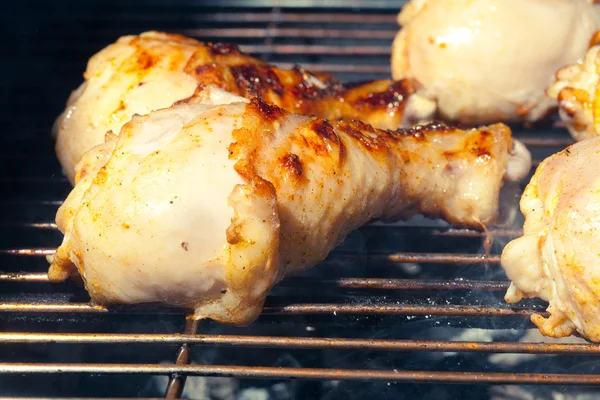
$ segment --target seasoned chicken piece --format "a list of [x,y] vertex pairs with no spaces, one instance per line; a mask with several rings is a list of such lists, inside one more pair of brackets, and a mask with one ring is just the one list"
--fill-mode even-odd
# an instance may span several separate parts
[[[560,69],[556,74],[556,81],[547,89],[547,94],[558,101],[560,117],[565,123],[572,136],[578,141],[600,135],[600,73],[599,69],[600,61],[600,45],[593,45],[587,53],[583,62]],[[590,44],[600,43],[600,32],[595,36]]]
[[207,44],[178,35],[155,32],[149,32],[136,36],[124,36],[92,57],[84,74],[85,82],[71,95],[66,109],[56,122],[57,137],[56,152],[68,179],[73,183],[74,167],[84,152],[101,143],[107,130],[117,134],[123,125],[135,114],[143,115],[157,109],[168,107],[178,101],[184,100],[208,85],[214,85],[234,94],[250,98],[258,96],[267,102],[297,113],[331,119],[359,119],[378,128],[391,129],[431,120],[436,104],[420,95],[413,95],[418,88],[417,82],[409,79],[397,82],[379,81],[347,88],[328,74],[314,74],[297,67],[291,70],[278,69],[241,53],[235,45],[221,43]]
[[444,118],[470,124],[487,123],[501,121],[535,121],[545,116],[557,103],[545,96],[545,90],[557,69],[576,62],[584,56],[591,36],[600,26],[600,7],[591,5],[587,0],[412,0],[403,8],[398,18],[401,29],[395,39],[392,50],[392,74],[395,79],[413,77],[423,85],[426,95],[437,100],[440,115]]
[[502,265],[512,283],[505,297],[508,302],[515,303],[525,297],[538,297],[549,302],[549,318],[533,314],[532,320],[544,335],[555,337],[567,336],[575,330],[594,342],[600,342],[600,251],[598,246],[600,235],[600,180],[598,173],[600,166],[600,136],[573,145],[563,151],[548,158],[541,163],[521,198],[521,209],[526,218],[523,236],[509,243],[502,253]]
[[53,259],[48,275],[52,281],[64,280],[78,269],[94,302],[103,304],[157,302],[194,309],[196,318],[207,317],[236,324],[250,323],[259,313],[269,288],[284,277],[318,264],[350,231],[374,218],[390,219],[407,218],[418,212],[470,227],[492,222],[497,212],[499,192],[503,179],[522,179],[528,168],[519,167],[519,155],[511,155],[512,144],[510,131],[505,125],[494,125],[481,130],[462,131],[441,125],[430,125],[404,131],[379,131],[361,122],[334,122],[293,114],[254,98],[250,103],[240,102],[214,106],[186,103],[132,118],[116,136],[85,154],[78,166],[75,187],[57,214],[57,225],[65,236]]

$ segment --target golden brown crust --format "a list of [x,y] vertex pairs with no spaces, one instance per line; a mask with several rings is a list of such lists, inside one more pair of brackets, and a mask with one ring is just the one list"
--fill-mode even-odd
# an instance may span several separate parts
[[[408,179],[402,188],[402,195],[414,203],[414,209],[430,217],[440,217],[454,224],[479,229],[485,224],[493,223],[497,216],[498,197],[512,145],[510,128],[501,124],[465,131],[440,123],[431,123],[410,129],[381,130],[359,121],[337,121],[332,123],[322,119],[312,119],[305,129],[296,129],[285,145],[261,159],[251,158],[255,164],[254,170],[273,171],[273,175],[269,179],[280,196],[280,188],[293,185],[299,192],[313,184],[310,174],[304,166],[318,164],[331,174],[339,177],[343,176],[350,147],[386,166],[403,174],[411,174],[413,169],[431,168],[441,175],[427,183],[428,177]],[[249,104],[244,118],[259,120],[272,127],[260,127],[263,132],[274,132],[286,117],[286,113],[255,98]],[[468,193],[472,188],[460,186],[460,179],[471,180],[483,186],[480,194],[486,193],[487,199],[472,199]],[[447,189],[456,191],[456,199],[450,202],[443,197],[450,196],[451,191],[440,197],[435,187],[448,182],[439,182],[444,179],[455,180]],[[255,147],[254,154],[267,151],[271,138],[267,136],[252,142]],[[423,166],[426,160],[444,168]],[[407,209],[402,218],[410,217],[415,211]],[[462,196],[467,196],[463,201],[457,200]],[[259,166],[260,161],[267,166]]]
[[[259,143],[263,143],[274,134],[273,124],[284,115],[284,110],[256,101],[247,106],[243,117],[244,127],[233,131],[234,142],[229,145],[229,158],[237,161],[234,166],[235,171],[248,183],[236,187],[229,198],[229,203],[234,209],[235,215],[226,232],[227,241],[230,246],[227,277],[230,287],[240,300],[236,305],[225,307],[228,315],[200,313],[197,307],[195,318],[209,317],[218,321],[244,325],[252,322],[259,315],[268,292],[274,283],[279,271],[279,235],[280,223],[277,211],[277,195],[273,184],[258,174],[255,161]],[[260,216],[254,215],[255,210],[262,209],[260,203],[266,203],[271,211],[269,215]],[[262,232],[269,232],[261,235],[257,226],[262,227]]]
[[[225,43],[203,43],[177,35],[154,32],[147,32],[136,36],[125,36],[93,56],[88,63],[84,76],[86,80],[71,96],[67,108],[56,122],[57,135],[56,150],[60,162],[69,180],[73,183],[75,165],[88,150],[102,142],[106,131],[119,132],[124,124],[136,114],[145,115],[152,111],[187,102],[223,103],[256,97],[296,114],[315,116],[332,121],[357,119],[381,129],[393,129],[430,120],[435,115],[435,102],[419,91],[416,82],[409,80],[395,82],[383,80],[346,87],[329,74],[309,72],[300,67],[280,69],[242,53],[237,46]],[[209,93],[219,93],[212,97]]]
[[[177,35],[154,32],[148,32],[132,39],[131,43],[142,49],[134,58],[140,58],[136,62],[141,72],[158,57],[147,49],[150,42],[162,41],[166,45],[194,46],[194,51],[184,68],[184,72],[194,77],[198,83],[198,91],[212,84],[229,92],[249,99],[256,97],[295,113],[306,115],[311,115],[330,120],[342,119],[347,120],[359,119],[378,128],[395,129],[402,126],[403,111],[411,95],[419,89],[418,83],[410,78],[397,81],[382,80],[346,86],[329,74],[310,72],[298,66],[288,70],[281,69],[262,62],[242,52],[236,45],[225,43],[203,43]],[[164,51],[163,45],[155,47]]]
[[[311,266],[325,258],[332,247],[350,231],[375,217],[390,220],[411,218],[417,212],[433,218],[441,217],[454,224],[481,229],[483,224],[493,223],[497,215],[498,197],[512,144],[510,129],[500,124],[477,130],[464,131],[441,124],[431,124],[408,130],[379,130],[359,121],[342,121],[332,122],[295,116],[266,104],[256,97],[247,106],[243,118],[245,127],[235,133],[236,142],[230,146],[232,157],[244,153],[235,169],[245,178],[259,177],[274,188],[280,222],[280,262],[277,280]],[[286,131],[286,135],[277,134],[280,127]]]
[[[66,236],[53,261],[49,275],[52,280],[65,280],[78,266],[92,299],[100,304],[131,303],[155,301],[194,309],[194,319],[209,318],[233,324],[248,324],[258,316],[269,289],[281,278],[318,264],[352,230],[375,218],[408,218],[418,212],[431,216],[441,215],[458,224],[479,227],[479,222],[492,220],[495,216],[498,197],[510,144],[510,131],[502,125],[476,130],[464,131],[437,124],[397,131],[378,130],[359,121],[331,122],[290,113],[254,97],[248,104],[238,103],[211,107],[186,104],[135,117],[122,129],[120,137],[86,154],[80,180],[59,212],[56,223]],[[214,230],[226,234],[216,243],[217,257],[211,248],[191,255],[205,237],[179,236],[181,231],[194,232],[203,229],[204,214],[223,212],[226,197],[228,211]],[[191,176],[199,177],[190,193],[184,193],[188,200],[177,214],[148,211],[147,203],[168,203]],[[163,121],[177,115],[185,121],[168,143],[148,148],[147,143],[156,144],[156,132],[151,127],[164,129]],[[175,273],[170,260],[181,261],[178,268],[190,268],[167,284],[173,290],[155,291]],[[210,144],[211,137],[205,132],[217,128],[212,138],[214,146],[187,157],[198,145],[193,135]],[[133,253],[129,241],[120,247],[118,235],[130,229],[139,231],[131,237],[138,250]],[[206,197],[217,181],[226,186],[223,194],[207,201]],[[170,257],[165,264],[161,252],[155,253],[154,248],[166,241],[170,244],[162,250]],[[146,188],[146,182],[153,182],[148,198],[140,196],[139,187]],[[217,150],[220,156],[204,168],[205,161]],[[200,279],[182,288],[189,275],[196,275]],[[160,164],[153,157],[160,152],[169,154]],[[162,236],[151,246],[145,243],[160,232]],[[219,176],[218,170],[227,157],[226,172]],[[203,186],[207,172],[214,175],[211,180]],[[201,219],[190,218],[190,211],[201,215]],[[176,180],[174,171],[186,171]],[[112,239],[102,243],[98,236]],[[191,259],[179,260],[183,253]],[[228,144],[229,153],[222,153]],[[131,268],[137,264],[144,269]]]

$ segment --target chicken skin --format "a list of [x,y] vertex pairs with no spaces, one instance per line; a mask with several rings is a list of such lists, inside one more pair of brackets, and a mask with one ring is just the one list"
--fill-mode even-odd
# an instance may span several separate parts
[[502,180],[521,180],[529,171],[522,154],[514,155],[510,129],[500,124],[477,130],[461,131],[437,123],[405,131],[382,131],[360,122],[329,121],[290,113],[257,99],[229,98],[233,103],[218,105],[187,103],[133,117],[117,135],[108,135],[108,140],[85,154],[78,165],[75,187],[57,213],[57,223],[65,238],[51,261],[49,276],[52,281],[61,281],[79,272],[93,301],[102,304],[155,302],[193,309],[195,318],[209,318],[233,324],[248,324],[258,316],[269,289],[284,277],[312,267],[323,259],[350,231],[375,218],[390,220],[408,218],[418,212],[469,227],[494,221]]
[[567,128],[575,140],[579,141],[600,135],[600,72],[597,68],[600,64],[600,45],[593,45],[600,42],[600,31],[591,42],[592,46],[582,62],[562,68],[556,73],[556,81],[547,89],[547,94],[558,102],[560,118],[565,122]]
[[600,7],[592,5],[588,0],[412,0],[402,10],[398,18],[401,29],[395,39],[392,50],[392,74],[395,79],[413,77],[423,85],[425,94],[438,102],[439,115],[443,118],[468,124],[477,124],[504,121],[535,121],[543,117],[557,104],[544,93],[558,68],[575,63],[583,57],[593,34],[600,26]]
[[549,318],[533,314],[532,320],[544,335],[555,337],[567,336],[575,330],[594,342],[600,342],[600,254],[598,245],[600,237],[600,181],[598,174],[600,167],[600,136],[573,145],[543,161],[527,187],[521,200],[521,209],[526,218],[523,236],[509,243],[504,250],[501,258],[502,264],[512,283],[505,297],[508,302],[515,303],[526,297],[538,297],[549,302]]
[[348,88],[328,74],[314,74],[299,68],[284,70],[268,65],[240,52],[235,45],[222,43],[206,44],[182,36],[157,32],[149,32],[136,36],[124,36],[92,57],[84,75],[85,81],[71,96],[65,110],[56,123],[57,138],[56,151],[61,164],[69,180],[73,182],[76,164],[87,150],[103,142],[105,133],[110,131],[117,135],[121,128],[135,114],[143,115],[186,99],[207,86],[214,85],[234,94],[248,98],[259,97],[265,101],[298,114],[313,115],[331,120],[344,119],[359,119],[378,128],[389,129],[412,125],[417,122],[430,121],[435,111],[435,103],[417,95],[418,85],[414,80],[388,81],[376,81]]

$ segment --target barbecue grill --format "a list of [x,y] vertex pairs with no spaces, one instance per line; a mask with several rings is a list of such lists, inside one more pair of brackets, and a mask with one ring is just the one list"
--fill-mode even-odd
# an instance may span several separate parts
[[[0,394],[15,396],[144,396],[228,398],[362,398],[368,394],[382,398],[525,398],[571,392],[593,394],[593,385],[600,385],[596,367],[600,347],[577,338],[551,342],[538,336],[528,318],[532,312],[544,313],[546,305],[540,301],[527,301],[512,307],[502,300],[508,283],[498,261],[504,243],[520,234],[521,218],[491,231],[494,240],[491,246],[483,232],[449,227],[440,222],[421,219],[390,225],[373,223],[352,234],[322,265],[301,276],[287,279],[272,291],[262,315],[255,324],[244,328],[187,320],[181,310],[138,306],[105,308],[91,303],[79,283],[49,284],[46,258],[62,240],[53,221],[56,210],[71,189],[55,158],[50,132],[53,118],[59,114],[70,91],[79,85],[88,57],[120,36],[152,29],[181,33],[205,41],[229,41],[265,61],[288,68],[298,63],[310,70],[330,72],[349,82],[389,77],[390,44],[397,30],[395,18],[401,1],[371,1],[224,1],[217,5],[194,0],[146,1],[73,2],[15,2],[3,17],[6,61],[2,65],[1,83],[3,88],[0,185]],[[572,143],[565,130],[547,126],[534,129],[514,128],[514,136],[529,147],[536,162]],[[503,200],[505,208],[517,207],[519,192]]]

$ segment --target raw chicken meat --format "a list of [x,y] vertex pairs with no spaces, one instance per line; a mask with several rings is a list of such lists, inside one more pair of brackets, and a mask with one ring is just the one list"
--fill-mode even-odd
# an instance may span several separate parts
[[600,8],[585,0],[412,0],[403,8],[398,18],[401,29],[394,42],[392,52],[392,72],[394,79],[413,77],[423,85],[425,95],[437,100],[440,117],[469,124],[488,123],[502,121],[537,121],[557,105],[555,101],[545,96],[545,90],[552,81],[554,73],[563,66],[575,63],[583,57],[593,34],[600,26]]
[[533,314],[532,320],[544,335],[555,337],[567,336],[575,330],[595,342],[600,342],[600,254],[599,246],[600,232],[600,180],[598,173],[600,166],[600,136],[573,145],[543,161],[526,189],[521,200],[521,209],[526,218],[523,236],[509,243],[502,253],[502,265],[512,283],[505,297],[508,302],[515,303],[526,297],[538,297],[549,302],[549,318]]
[[[527,151],[518,146],[515,155],[509,128],[500,124],[465,132],[438,123],[403,131],[379,131],[361,122],[334,122],[293,114],[254,98],[250,103],[239,97],[237,102],[223,105],[181,104],[134,118],[122,128],[119,136],[109,135],[108,141],[86,153],[78,165],[75,187],[57,214],[57,226],[66,236],[52,259],[48,277],[53,281],[62,281],[79,270],[93,301],[101,304],[158,302],[193,309],[196,318],[209,318],[235,324],[249,323],[259,314],[269,288],[284,277],[318,264],[352,230],[374,218],[389,219],[407,218],[418,212],[469,227],[492,222],[497,214],[499,192],[503,180],[521,180],[529,170]],[[216,89],[213,99],[228,95]]]
[[592,46],[581,63],[561,68],[556,74],[556,80],[547,91],[548,95],[558,101],[560,118],[566,123],[567,128],[573,137],[578,141],[600,135],[600,73],[598,69],[600,64],[600,45],[593,44],[600,43],[600,31],[591,42]]
[[435,109],[435,103],[417,94],[418,84],[410,79],[398,81],[377,81],[346,88],[337,80],[327,74],[314,74],[297,67],[291,70],[278,69],[244,54],[234,45],[222,43],[206,44],[178,35],[155,32],[149,32],[136,36],[124,36],[92,57],[84,74],[85,82],[71,95],[66,109],[55,125],[57,132],[56,152],[67,177],[73,182],[75,165],[86,151],[103,142],[105,133],[109,131],[118,134],[122,126],[135,114],[145,115],[154,110],[171,106],[175,102],[184,100],[209,85],[215,85],[231,93],[248,98],[257,97],[296,113],[317,116],[328,119],[359,119],[378,128],[393,129],[403,126],[411,126],[417,122],[430,121]]

